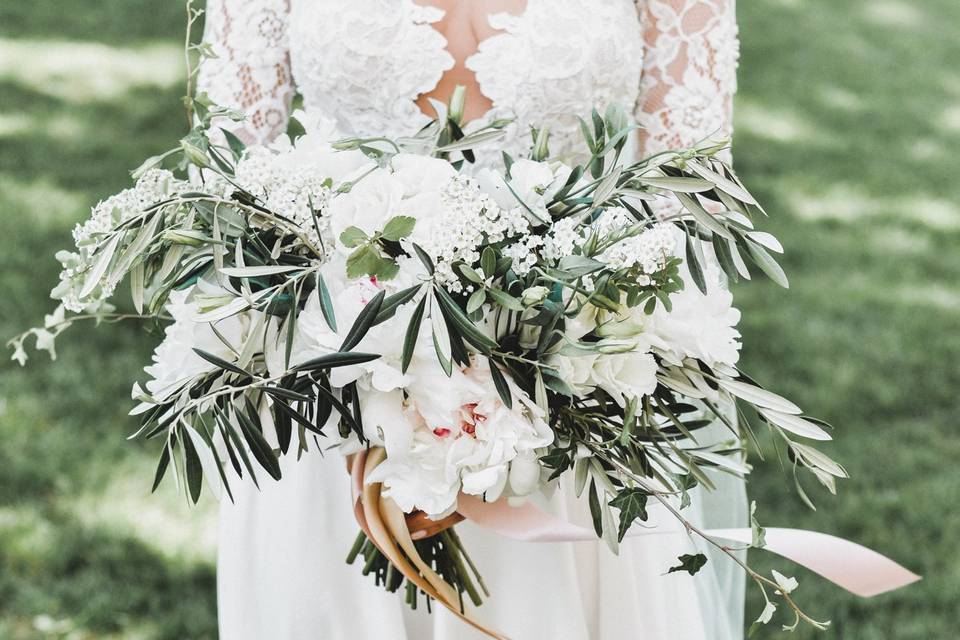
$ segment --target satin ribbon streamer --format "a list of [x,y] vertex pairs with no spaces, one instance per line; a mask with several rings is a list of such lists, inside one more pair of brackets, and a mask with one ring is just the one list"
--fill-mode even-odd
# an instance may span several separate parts
[[[827,534],[803,530],[782,528],[766,528],[764,550],[773,552],[811,570],[855,595],[870,597],[903,587],[921,578],[888,558],[859,544]],[[352,466],[355,512],[360,525],[373,542],[401,571],[424,591],[469,624],[494,638],[506,638],[487,628],[459,608],[459,600],[454,589],[427,566],[417,553],[405,524],[404,514],[392,501],[380,497],[380,484],[366,485],[363,478],[386,457],[380,448],[356,455]],[[479,525],[506,537],[525,542],[552,542],[597,540],[595,532],[547,513],[528,500],[519,506],[512,506],[504,499],[488,503],[475,496],[461,495],[457,503],[460,514]],[[753,540],[750,528],[733,529],[707,529],[705,535],[748,545]],[[633,527],[626,536],[660,535],[677,533]],[[419,570],[413,569],[396,550],[395,540]]]

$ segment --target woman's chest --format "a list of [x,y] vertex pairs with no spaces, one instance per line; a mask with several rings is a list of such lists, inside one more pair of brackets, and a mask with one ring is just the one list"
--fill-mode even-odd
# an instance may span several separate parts
[[364,134],[379,130],[400,136],[427,121],[416,100],[434,91],[447,76],[467,73],[491,106],[489,115],[543,122],[555,114],[582,114],[594,106],[617,102],[631,108],[639,87],[643,47],[635,0],[496,0],[461,2],[440,0],[291,0],[290,47],[294,77],[307,106],[337,119],[353,133]]

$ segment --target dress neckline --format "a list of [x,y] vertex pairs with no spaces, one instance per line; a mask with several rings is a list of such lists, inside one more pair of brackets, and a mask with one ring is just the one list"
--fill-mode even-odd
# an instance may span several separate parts
[[[526,0],[521,11],[517,13],[502,11],[487,14],[485,18],[488,24],[496,33],[477,41],[476,50],[462,60],[462,65],[472,73],[481,95],[490,102],[491,107],[484,113],[471,120],[468,124],[472,127],[490,120],[491,115],[501,110],[495,97],[488,95],[476,70],[478,63],[490,50],[489,43],[512,35],[509,24],[526,21],[532,12],[531,6],[539,0]],[[442,43],[441,49],[448,57],[450,62],[442,70],[434,86],[417,94],[413,99],[414,103],[423,95],[429,94],[437,88],[444,75],[454,67],[458,61],[448,49],[450,42],[445,34],[432,25],[446,17],[447,11],[432,4],[422,4],[414,0],[406,0],[415,10],[427,10],[420,25],[430,29],[440,37],[436,40]],[[426,118],[432,117],[420,110]]]

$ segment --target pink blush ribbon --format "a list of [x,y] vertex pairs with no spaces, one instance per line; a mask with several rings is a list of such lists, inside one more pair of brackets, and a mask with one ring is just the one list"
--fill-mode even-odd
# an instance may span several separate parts
[[[834,536],[817,532],[785,528],[766,528],[764,550],[775,553],[811,570],[853,594],[863,597],[870,597],[900,588],[922,579],[892,560],[862,545]],[[591,529],[576,525],[548,513],[528,500],[519,506],[512,506],[504,499],[488,503],[474,496],[460,495],[457,510],[468,519],[485,528],[512,539],[527,542],[553,542],[597,540],[596,533]],[[749,545],[753,537],[750,528],[705,530],[708,536]],[[635,527],[627,532],[627,536],[664,535],[662,531]]]

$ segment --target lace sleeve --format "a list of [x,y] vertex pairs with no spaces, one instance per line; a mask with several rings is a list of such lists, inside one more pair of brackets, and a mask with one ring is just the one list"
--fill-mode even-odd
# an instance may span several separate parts
[[667,149],[683,148],[709,137],[728,138],[732,133],[732,104],[736,86],[736,70],[739,52],[734,0],[639,0],[646,51],[636,118],[642,129],[639,136],[641,157]]
[[293,92],[289,59],[288,34],[289,0],[207,0],[204,40],[209,46],[213,56],[204,60],[199,71],[198,90],[207,93],[215,103],[245,112],[247,120],[236,123],[228,121],[216,124],[229,129],[248,144],[266,142],[285,131]]

